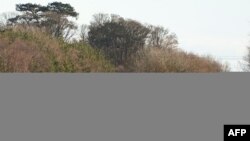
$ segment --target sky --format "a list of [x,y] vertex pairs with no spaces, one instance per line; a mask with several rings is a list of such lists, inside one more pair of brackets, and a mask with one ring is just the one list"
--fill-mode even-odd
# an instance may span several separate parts
[[[210,55],[223,62],[228,62],[233,72],[234,71],[240,71],[241,67],[240,62],[246,53],[246,48],[250,43],[250,0],[57,0],[66,3],[70,3],[76,10],[80,14],[77,23],[80,24],[88,24],[92,19],[92,14],[101,13],[117,14],[123,17],[137,20],[144,23],[163,26],[167,28],[172,32],[176,33],[180,44],[179,45],[183,50],[196,53],[200,55]],[[33,3],[46,4],[55,0],[10,0],[6,1],[1,1],[1,6],[0,13],[15,11],[15,4],[31,2]]]

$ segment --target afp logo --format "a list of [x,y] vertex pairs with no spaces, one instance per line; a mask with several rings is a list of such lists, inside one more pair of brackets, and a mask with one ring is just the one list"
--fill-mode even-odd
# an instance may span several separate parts
[[224,141],[250,141],[249,134],[250,136],[250,125],[224,125]]

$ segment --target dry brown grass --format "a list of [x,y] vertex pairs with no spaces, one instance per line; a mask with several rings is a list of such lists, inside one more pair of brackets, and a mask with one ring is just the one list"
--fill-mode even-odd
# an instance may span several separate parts
[[15,41],[4,47],[1,47],[0,49],[0,53],[2,62],[1,67],[3,72],[23,72],[36,71],[38,72],[49,71],[50,65],[49,60],[46,55],[37,49],[35,45],[31,42],[24,42],[20,40],[15,40]]
[[228,71],[227,67],[210,57],[203,57],[177,49],[149,48],[144,49],[139,52],[124,66],[120,66],[115,69],[107,59],[99,52],[90,47],[89,45],[77,42],[73,43],[68,43],[51,37],[41,30],[31,27],[17,27],[0,33],[0,72],[115,72],[167,72],[197,72],[201,73],[212,72],[221,72]]
[[216,61],[210,57],[202,57],[191,53],[187,53],[181,50],[175,49],[153,48],[148,48],[138,52],[137,56],[133,59],[128,67],[130,71],[139,72],[173,72],[188,73],[199,72],[197,73],[218,72],[223,72],[228,70],[226,66]]
[[78,43],[68,43],[51,37],[41,30],[31,27],[16,27],[9,30],[0,33],[0,72],[108,72],[113,71],[113,67],[103,56],[93,49],[87,45],[82,44]]

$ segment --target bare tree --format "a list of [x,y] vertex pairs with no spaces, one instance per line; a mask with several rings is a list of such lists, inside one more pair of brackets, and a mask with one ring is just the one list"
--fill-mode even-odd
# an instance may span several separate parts
[[243,58],[245,63],[244,64],[243,68],[242,66],[243,71],[250,72],[250,47],[248,47],[247,50],[247,55]]
[[98,14],[93,15],[93,21],[91,22],[91,26],[99,26],[104,24],[105,23],[109,22],[110,20],[110,16],[107,14],[100,13]]
[[151,47],[164,48],[176,48],[178,46],[178,42],[176,34],[172,33],[169,32],[169,30],[164,28],[165,27],[159,26],[155,26],[149,25],[148,27],[150,30],[150,32],[148,36],[147,42],[147,46]]
[[82,26],[81,24],[80,31],[80,40],[83,42],[88,42],[88,35],[89,29],[88,25],[83,24]]
[[4,13],[0,14],[0,31],[4,31],[9,25],[10,27],[10,24],[8,20],[17,16],[18,14],[14,12],[7,12],[9,13]]

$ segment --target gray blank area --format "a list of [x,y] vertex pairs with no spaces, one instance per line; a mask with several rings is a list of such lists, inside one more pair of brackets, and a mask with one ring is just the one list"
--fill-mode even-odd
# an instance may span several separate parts
[[0,140],[3,141],[223,141],[223,124],[250,124],[250,74],[246,73],[223,73],[221,74],[0,74]]

